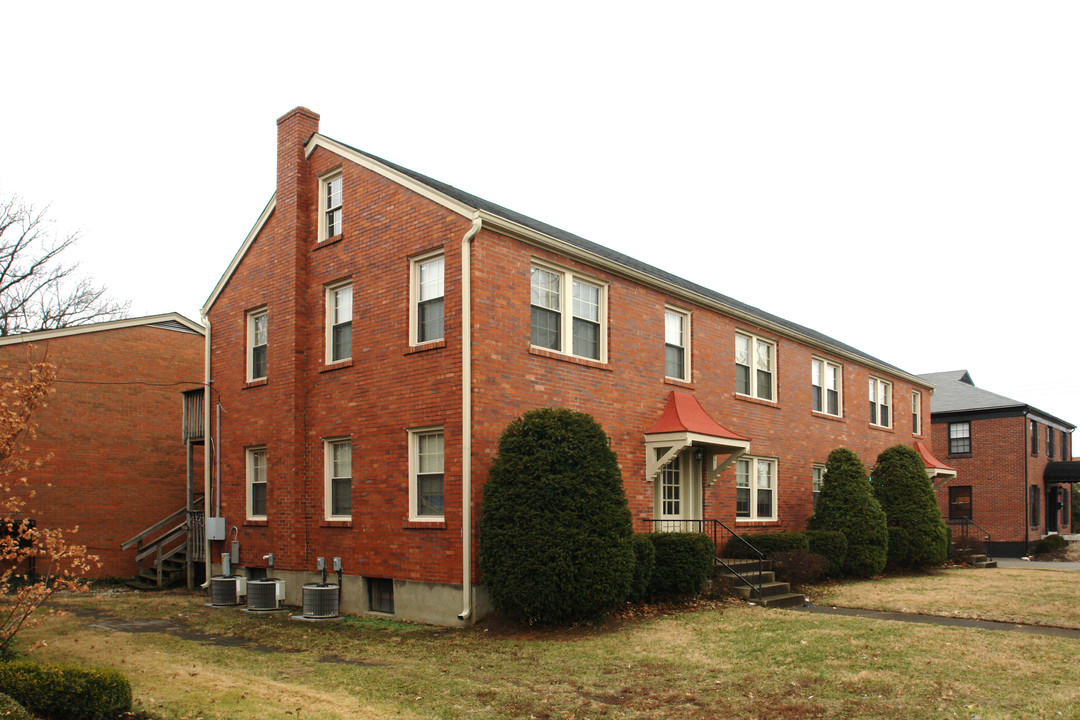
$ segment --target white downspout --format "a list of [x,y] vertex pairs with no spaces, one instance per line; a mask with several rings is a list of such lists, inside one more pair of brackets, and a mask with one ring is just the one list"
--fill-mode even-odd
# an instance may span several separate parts
[[462,323],[461,337],[462,367],[462,462],[461,476],[462,490],[462,585],[463,611],[457,616],[460,621],[466,621],[472,616],[472,583],[471,568],[472,558],[471,535],[471,460],[472,448],[471,425],[471,243],[481,228],[482,223],[478,213],[473,218],[471,227],[462,239],[461,263]]
[[[211,516],[210,498],[211,480],[211,449],[212,445],[210,436],[211,400],[210,384],[211,372],[211,324],[205,312],[200,316],[205,329],[204,366],[204,482],[204,529],[207,521]],[[208,535],[204,530],[204,552],[205,580],[201,587],[205,589],[210,585],[212,568],[210,542]],[[215,446],[214,453],[218,450]]]

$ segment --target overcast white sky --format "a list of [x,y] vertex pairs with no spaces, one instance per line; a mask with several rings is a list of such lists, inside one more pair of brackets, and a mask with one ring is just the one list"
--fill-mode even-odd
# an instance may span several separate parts
[[5,3],[0,122],[0,190],[50,207],[59,231],[80,230],[82,268],[140,315],[177,310],[193,319],[274,190],[276,118],[299,104],[321,113],[323,133],[832,336],[913,373],[969,368],[976,384],[1080,424],[1080,336],[1075,327],[1080,185],[1080,2],[934,2],[470,3],[40,3]]

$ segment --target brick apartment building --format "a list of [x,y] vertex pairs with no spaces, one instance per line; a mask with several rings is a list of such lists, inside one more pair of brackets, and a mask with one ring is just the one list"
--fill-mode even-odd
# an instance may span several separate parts
[[932,452],[956,469],[956,476],[937,486],[938,501],[945,518],[955,527],[954,535],[968,523],[978,539],[989,537],[989,551],[995,555],[1024,556],[1033,544],[1049,533],[1071,533],[1070,483],[1080,482],[1080,463],[1073,462],[1071,456],[1074,425],[1021,402],[976,387],[966,370],[921,375],[923,379],[936,386],[931,402]]
[[[655,521],[719,519],[740,532],[804,528],[828,452],[839,446],[851,447],[869,466],[887,446],[927,441],[931,384],[848,345],[319,134],[317,114],[299,107],[278,120],[277,190],[204,306],[210,353],[211,404],[220,402],[220,475],[207,460],[208,516],[219,501],[228,540],[238,540],[240,571],[258,577],[274,554],[274,576],[285,579],[290,603],[314,576],[317,557],[343,559],[342,609],[448,624],[470,623],[489,609],[477,570],[475,523],[487,470],[504,426],[532,407],[563,406],[590,413],[604,426],[618,455],[636,530],[651,530]],[[212,541],[209,557],[219,558],[227,543]],[[945,466],[921,448],[932,473]]]
[[40,527],[80,528],[67,539],[85,546],[103,562],[95,576],[130,577],[136,574],[135,549],[121,550],[122,543],[185,505],[187,477],[186,445],[181,441],[182,391],[201,386],[204,360],[203,328],[177,313],[166,314],[0,337],[0,360],[8,373],[18,374],[30,359],[45,359],[57,367],[53,394],[33,418],[38,426],[36,437],[28,443],[27,458],[52,458],[25,474],[36,493],[30,504],[30,514]]

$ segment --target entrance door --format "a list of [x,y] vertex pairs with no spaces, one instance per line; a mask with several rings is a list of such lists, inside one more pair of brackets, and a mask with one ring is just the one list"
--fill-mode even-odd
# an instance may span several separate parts
[[655,490],[655,517],[661,521],[657,530],[664,532],[692,532],[700,530],[700,483],[694,483],[693,462],[691,452],[685,451],[673,458],[661,471]]

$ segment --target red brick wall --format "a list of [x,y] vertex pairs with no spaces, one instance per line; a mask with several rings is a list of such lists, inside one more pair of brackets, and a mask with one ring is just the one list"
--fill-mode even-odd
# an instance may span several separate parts
[[[121,543],[185,505],[186,451],[182,439],[182,390],[197,388],[203,379],[203,336],[144,326],[138,326],[54,338],[33,343],[33,357],[45,357],[57,367],[55,389],[46,407],[35,414],[37,438],[29,443],[28,458],[42,458],[52,453],[52,460],[26,474],[37,494],[31,501],[31,513],[42,527],[79,528],[69,539],[85,546],[103,562],[96,576],[131,576],[135,574],[134,550],[120,552]],[[26,366],[27,344],[0,346],[0,360],[14,373]],[[201,451],[197,451],[193,470],[196,492],[202,492]]]

